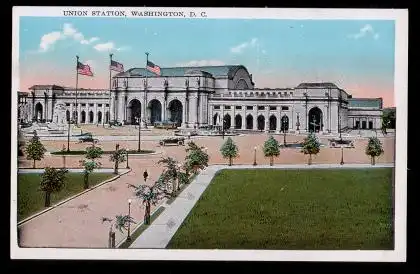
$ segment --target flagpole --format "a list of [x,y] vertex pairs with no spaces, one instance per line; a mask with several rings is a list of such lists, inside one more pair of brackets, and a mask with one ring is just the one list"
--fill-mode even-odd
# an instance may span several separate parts
[[[147,113],[146,109],[147,110],[146,106],[147,102],[147,96],[148,80],[148,75],[147,77],[148,73],[147,69],[148,59],[149,54],[148,52],[144,53],[146,54],[146,65],[145,70],[146,78],[145,95],[144,109],[145,111],[144,110],[145,115],[144,116],[146,117],[144,117],[146,124],[147,122]],[[140,127],[140,124],[139,125]]]
[[[112,58],[113,54],[111,53],[109,54],[110,58],[109,75],[109,108],[108,106],[109,113],[108,122],[110,126],[111,124],[111,95],[112,81],[111,76],[112,76],[111,72],[111,68]],[[114,106],[114,117],[115,115],[115,104]]]
[[79,56],[76,55],[76,61],[77,59],[76,66],[76,94],[75,99],[76,105],[75,103],[76,110],[75,121],[76,127],[78,124],[78,103],[77,99],[78,91],[78,73]]

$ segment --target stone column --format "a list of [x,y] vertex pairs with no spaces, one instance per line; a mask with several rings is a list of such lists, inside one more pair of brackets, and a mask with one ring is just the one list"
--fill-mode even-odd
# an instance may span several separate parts
[[182,114],[182,122],[181,127],[184,128],[188,127],[188,126],[190,123],[189,119],[188,112],[190,101],[185,99],[184,99],[182,103],[183,105],[182,109],[183,113]]
[[102,111],[101,122],[103,124],[105,124],[106,108],[105,109],[106,103],[104,103],[102,104],[102,108],[101,113]]
[[265,106],[266,111],[265,126],[264,131],[267,132],[269,131],[269,118],[270,120],[269,106]]
[[280,133],[281,131],[281,120],[282,116],[281,113],[282,115],[281,110],[281,105],[278,110],[278,118],[276,122],[276,133]]
[[253,128],[254,130],[258,130],[258,107],[259,106],[255,105],[253,107]]
[[73,103],[70,103],[70,109],[69,107],[70,115],[70,119],[71,119],[75,118],[72,116],[74,115],[73,112]]
[[209,105],[209,107],[208,118],[210,122],[209,125],[213,125],[213,105]]
[[117,118],[118,116],[118,121],[122,123],[124,119],[124,94],[122,93],[120,93],[120,95],[118,99],[118,107],[117,112],[118,110]]
[[81,104],[82,103],[78,102],[77,111],[77,123],[80,124],[81,122]]
[[98,111],[97,107],[97,103],[94,103],[94,116],[93,123],[96,124],[98,123],[98,119],[97,114]]
[[242,118],[242,129],[246,129],[246,106],[244,105],[242,105],[242,115],[243,113]]

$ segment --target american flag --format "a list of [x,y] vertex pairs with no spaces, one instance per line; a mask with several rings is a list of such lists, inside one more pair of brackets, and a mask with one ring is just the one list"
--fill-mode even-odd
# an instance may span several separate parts
[[147,65],[146,68],[150,71],[160,76],[161,74],[161,72],[160,67],[156,65],[152,62],[151,61],[147,61]]
[[77,64],[77,73],[83,75],[89,76],[93,76],[93,71],[92,73],[91,69],[89,65],[84,65],[83,63],[79,62]]
[[119,72],[124,72],[124,69],[123,64],[120,63],[113,60],[111,60],[110,69],[111,70],[113,70]]

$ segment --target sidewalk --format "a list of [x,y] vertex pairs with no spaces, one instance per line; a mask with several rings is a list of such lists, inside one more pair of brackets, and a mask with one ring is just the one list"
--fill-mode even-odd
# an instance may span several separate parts
[[392,164],[378,164],[373,166],[369,164],[349,164],[345,165],[333,164],[320,164],[308,165],[302,164],[294,165],[276,165],[272,166],[266,165],[236,165],[232,166],[222,165],[214,165],[210,166],[200,173],[195,179],[176,199],[171,205],[166,206],[165,210],[132,244],[129,248],[165,248],[190,212],[217,172],[223,169],[260,169],[264,168],[277,169],[308,169],[331,168],[370,168],[393,167],[396,165]]

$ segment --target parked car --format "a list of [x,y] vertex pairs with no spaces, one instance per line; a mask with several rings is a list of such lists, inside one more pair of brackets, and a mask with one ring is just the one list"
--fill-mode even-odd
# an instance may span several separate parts
[[168,137],[170,138],[165,138],[159,141],[159,143],[161,146],[165,146],[167,144],[171,144],[184,145],[184,142],[185,138],[183,137]]
[[110,122],[110,126],[122,126],[122,123],[115,120],[111,121]]
[[168,129],[175,129],[177,128],[177,124],[176,122],[168,121],[165,121],[161,122],[155,122],[154,125],[155,128]]
[[86,134],[84,135],[79,138],[79,142],[88,142],[97,143],[98,141],[98,139],[92,138],[94,137],[90,134]]

